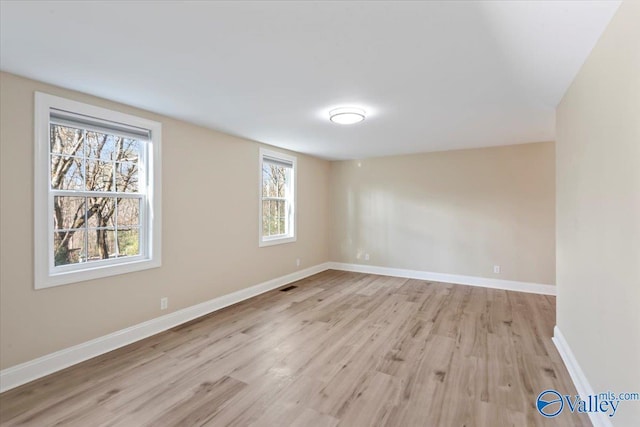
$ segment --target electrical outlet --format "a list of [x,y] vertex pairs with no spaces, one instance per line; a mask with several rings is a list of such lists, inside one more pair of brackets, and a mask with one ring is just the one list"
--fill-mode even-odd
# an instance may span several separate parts
[[370,256],[367,252],[364,256],[365,261],[369,261],[370,260]]
[[160,300],[160,309],[162,310],[166,310],[168,307],[168,297],[162,297]]
[[493,272],[496,274],[500,274],[501,270],[501,267],[498,265],[494,265],[493,268]]
[[299,267],[301,263],[301,259],[300,258],[296,258],[296,266]]

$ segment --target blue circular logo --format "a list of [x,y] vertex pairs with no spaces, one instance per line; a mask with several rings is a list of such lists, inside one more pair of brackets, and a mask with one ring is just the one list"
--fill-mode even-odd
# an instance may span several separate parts
[[544,416],[549,418],[557,416],[563,409],[564,403],[561,395],[557,391],[553,390],[546,390],[541,393],[537,396],[536,406],[539,413]]

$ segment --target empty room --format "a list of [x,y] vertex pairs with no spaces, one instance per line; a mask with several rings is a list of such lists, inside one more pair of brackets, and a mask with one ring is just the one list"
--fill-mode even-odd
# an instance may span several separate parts
[[344,426],[445,427],[558,426],[635,427],[640,423],[640,1],[57,1],[0,0],[0,425],[4,426]]

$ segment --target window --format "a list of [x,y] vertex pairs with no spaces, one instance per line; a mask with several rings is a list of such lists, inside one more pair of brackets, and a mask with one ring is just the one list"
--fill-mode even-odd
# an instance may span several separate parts
[[265,246],[296,241],[295,202],[295,186],[296,158],[284,154],[264,149],[260,149],[260,210],[259,214],[260,230],[259,246]]
[[160,265],[160,159],[161,127],[160,123],[41,93],[36,93],[35,132],[35,289],[44,288],[156,267]]

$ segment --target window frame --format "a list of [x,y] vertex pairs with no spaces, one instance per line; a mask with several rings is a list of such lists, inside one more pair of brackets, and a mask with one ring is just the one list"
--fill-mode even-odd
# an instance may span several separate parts
[[[258,223],[258,239],[259,247],[264,247],[295,242],[297,239],[297,158],[293,156],[261,147],[260,146],[258,168],[259,173],[258,180],[258,198],[259,202]],[[263,236],[263,196],[262,192],[263,186],[263,168],[265,157],[271,158],[285,162],[289,162],[292,164],[291,171],[292,176],[289,202],[290,206],[289,221],[289,233],[284,235],[272,236]]]
[[[158,122],[40,92],[35,92],[34,129],[34,289],[42,289],[133,272],[161,266],[161,151],[162,125]],[[119,258],[82,263],[55,266],[53,251],[54,222],[53,217],[53,199],[57,190],[51,190],[50,129],[52,109],[87,117],[96,122],[106,122],[122,126],[139,128],[149,131],[150,138],[144,145],[144,149],[139,162],[140,177],[138,182],[146,184],[144,196],[141,200],[141,204],[139,218],[140,254]],[[78,191],[80,198],[87,191]],[[69,190],[69,196],[73,196],[74,190]],[[104,193],[108,197],[113,197],[108,193]]]

